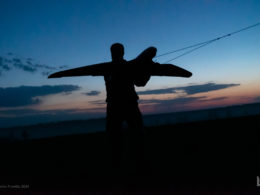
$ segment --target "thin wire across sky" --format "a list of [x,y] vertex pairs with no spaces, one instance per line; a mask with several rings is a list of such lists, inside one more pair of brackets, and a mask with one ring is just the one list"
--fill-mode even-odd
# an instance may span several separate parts
[[157,58],[168,55],[181,51],[188,49],[193,48],[193,49],[187,51],[163,63],[168,63],[176,59],[193,52],[196,50],[197,50],[214,42],[219,40],[233,35],[249,29],[257,26],[260,25],[260,22],[238,30],[231,33],[229,33],[219,37],[206,41],[202,42],[192,45],[175,50],[158,55],[154,58]]

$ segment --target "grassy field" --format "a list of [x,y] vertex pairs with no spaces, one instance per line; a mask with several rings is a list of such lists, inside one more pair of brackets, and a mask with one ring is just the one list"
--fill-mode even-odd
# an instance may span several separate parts
[[111,165],[110,151],[107,143],[105,133],[101,133],[67,136],[36,140],[28,140],[16,142],[6,142],[0,143],[1,149],[1,160],[0,165],[1,169],[0,184],[28,184],[33,188],[89,188],[87,189],[125,187],[137,186],[143,188],[153,188],[174,189],[178,188],[187,189],[194,188],[209,189],[232,189],[249,188],[256,189],[256,175],[259,174],[259,166],[257,166],[257,140],[256,133],[259,127],[260,116],[253,116],[249,117],[245,117],[198,122],[145,128],[145,161],[146,165],[145,169],[141,172],[136,171],[129,154],[130,152],[128,134],[125,130],[124,139],[124,159],[122,165],[119,169],[114,169]]

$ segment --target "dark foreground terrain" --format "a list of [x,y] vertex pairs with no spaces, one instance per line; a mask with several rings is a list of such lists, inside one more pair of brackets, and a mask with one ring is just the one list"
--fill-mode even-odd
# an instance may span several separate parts
[[256,133],[259,129],[260,116],[245,117],[179,124],[168,126],[150,127],[145,129],[145,159],[146,167],[141,171],[137,171],[131,159],[128,135],[126,130],[124,140],[124,159],[121,167],[117,169],[112,167],[105,133],[99,133],[59,137],[37,140],[29,140],[13,142],[1,142],[0,180],[1,190],[14,190],[9,185],[19,185],[16,190],[73,190],[93,192],[110,192],[119,193],[126,189],[134,191],[141,191],[153,194],[157,192],[163,193],[181,192],[186,195],[198,190],[200,194],[211,194],[208,192],[225,192],[225,194],[253,194],[260,189],[256,187],[256,176],[260,174],[257,158],[257,138]]

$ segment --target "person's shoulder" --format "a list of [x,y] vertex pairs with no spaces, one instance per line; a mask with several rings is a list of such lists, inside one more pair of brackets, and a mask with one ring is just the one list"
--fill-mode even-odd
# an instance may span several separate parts
[[111,64],[114,65],[118,65],[123,64],[129,62],[127,60],[123,59],[119,61],[111,61]]

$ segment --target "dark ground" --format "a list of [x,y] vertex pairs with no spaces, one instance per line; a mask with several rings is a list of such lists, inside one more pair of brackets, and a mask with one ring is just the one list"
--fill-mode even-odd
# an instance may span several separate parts
[[[238,118],[207,121],[147,128],[145,130],[145,160],[147,167],[141,172],[137,172],[130,157],[129,140],[125,132],[124,159],[122,166],[119,170],[113,169],[110,163],[109,147],[106,143],[105,133],[100,133],[59,137],[37,140],[29,140],[17,142],[0,142],[1,153],[0,170],[0,191],[24,191],[59,190],[55,192],[74,191],[101,192],[116,194],[123,192],[144,192],[148,194],[173,194],[173,192],[181,194],[219,194],[253,194],[260,190],[256,186],[256,175],[260,175],[257,150],[257,138],[256,133],[259,128],[260,116]],[[30,185],[15,189],[9,185],[23,185]]]

